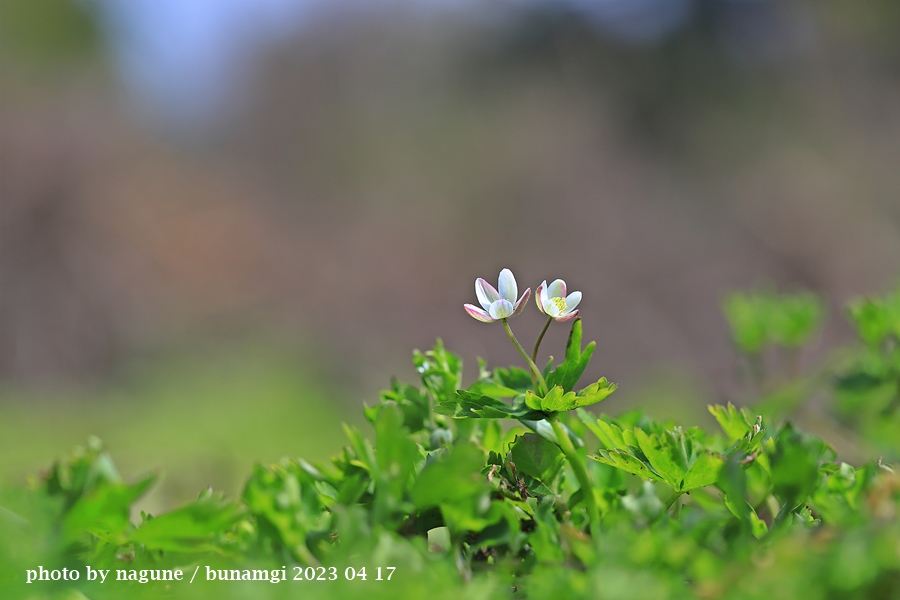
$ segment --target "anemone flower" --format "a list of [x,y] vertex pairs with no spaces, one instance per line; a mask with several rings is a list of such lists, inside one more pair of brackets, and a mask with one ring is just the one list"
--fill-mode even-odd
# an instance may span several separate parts
[[518,290],[514,274],[508,269],[504,269],[499,273],[498,288],[495,288],[482,278],[476,279],[475,288],[477,298],[482,308],[467,303],[464,307],[468,314],[479,321],[492,322],[514,316],[523,310],[531,293],[530,288],[526,289],[520,298],[516,299]]
[[561,322],[570,320],[576,317],[579,312],[576,308],[582,298],[582,293],[578,290],[566,296],[566,283],[562,279],[557,279],[548,286],[546,280],[536,289],[536,303],[539,310],[555,320]]

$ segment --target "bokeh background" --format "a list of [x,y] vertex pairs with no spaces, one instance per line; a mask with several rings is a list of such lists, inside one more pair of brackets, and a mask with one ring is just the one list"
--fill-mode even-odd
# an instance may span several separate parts
[[[208,485],[236,495],[251,464],[290,455],[322,460],[341,448],[341,421],[362,425],[360,406],[396,377],[414,379],[409,353],[441,339],[473,368],[479,355],[498,365],[518,362],[501,329],[470,320],[460,305],[474,300],[473,281],[512,267],[522,288],[560,277],[582,292],[585,333],[599,344],[589,375],[606,375],[621,387],[602,407],[613,413],[644,405],[658,415],[702,419],[706,402],[741,398],[741,387],[720,303],[729,290],[759,287],[814,290],[829,304],[828,322],[804,364],[851,338],[841,307],[852,296],[889,290],[897,281],[900,252],[900,5],[891,0],[861,3],[832,0],[380,0],[46,0],[0,3],[0,475],[18,482],[94,434],[104,439],[126,475],[159,470],[164,477],[145,503],[152,509],[183,502]],[[543,323],[532,308],[512,324],[527,345]],[[552,329],[543,348],[559,355],[567,328]]]

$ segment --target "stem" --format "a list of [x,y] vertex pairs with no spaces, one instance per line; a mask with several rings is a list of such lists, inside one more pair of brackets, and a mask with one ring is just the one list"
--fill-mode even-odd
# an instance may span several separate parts
[[536,363],[539,348],[544,336],[550,325],[553,319],[549,316],[535,343],[531,357],[532,362]]
[[594,540],[599,540],[599,513],[593,492],[593,487],[585,465],[559,419],[557,413],[546,418],[552,426],[557,438],[557,444],[569,463],[581,487],[583,500],[585,502],[588,514],[590,531]]
[[665,503],[665,508],[667,512],[672,506],[681,496],[684,493],[682,492],[673,491]]
[[[546,395],[547,391],[547,386],[545,381],[539,370],[532,359],[528,355],[516,338],[508,324],[507,319],[503,318],[501,320],[510,339],[519,351],[528,364],[532,373],[532,382],[540,395]],[[537,384],[540,383],[540,388]]]
[[320,566],[320,563],[308,548],[304,542],[302,542],[293,547],[299,557],[309,565],[315,567]]

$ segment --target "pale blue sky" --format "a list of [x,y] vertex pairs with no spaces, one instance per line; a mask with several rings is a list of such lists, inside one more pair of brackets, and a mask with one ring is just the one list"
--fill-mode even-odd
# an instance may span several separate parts
[[115,66],[134,103],[146,116],[172,124],[202,126],[213,122],[237,103],[262,50],[314,26],[318,19],[332,12],[377,12],[379,8],[400,6],[426,15],[448,11],[466,12],[476,19],[520,8],[557,5],[579,12],[603,34],[626,43],[651,44],[674,31],[691,17],[698,0],[483,0],[401,0],[397,2],[354,0],[110,0],[102,2],[86,0],[99,19],[111,49]]

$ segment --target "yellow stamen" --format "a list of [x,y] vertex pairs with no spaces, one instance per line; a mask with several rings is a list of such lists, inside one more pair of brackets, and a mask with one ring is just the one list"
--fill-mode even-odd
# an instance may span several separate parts
[[556,306],[557,310],[557,314],[560,314],[566,310],[567,306],[565,299],[561,297],[552,297],[549,299],[552,304]]

